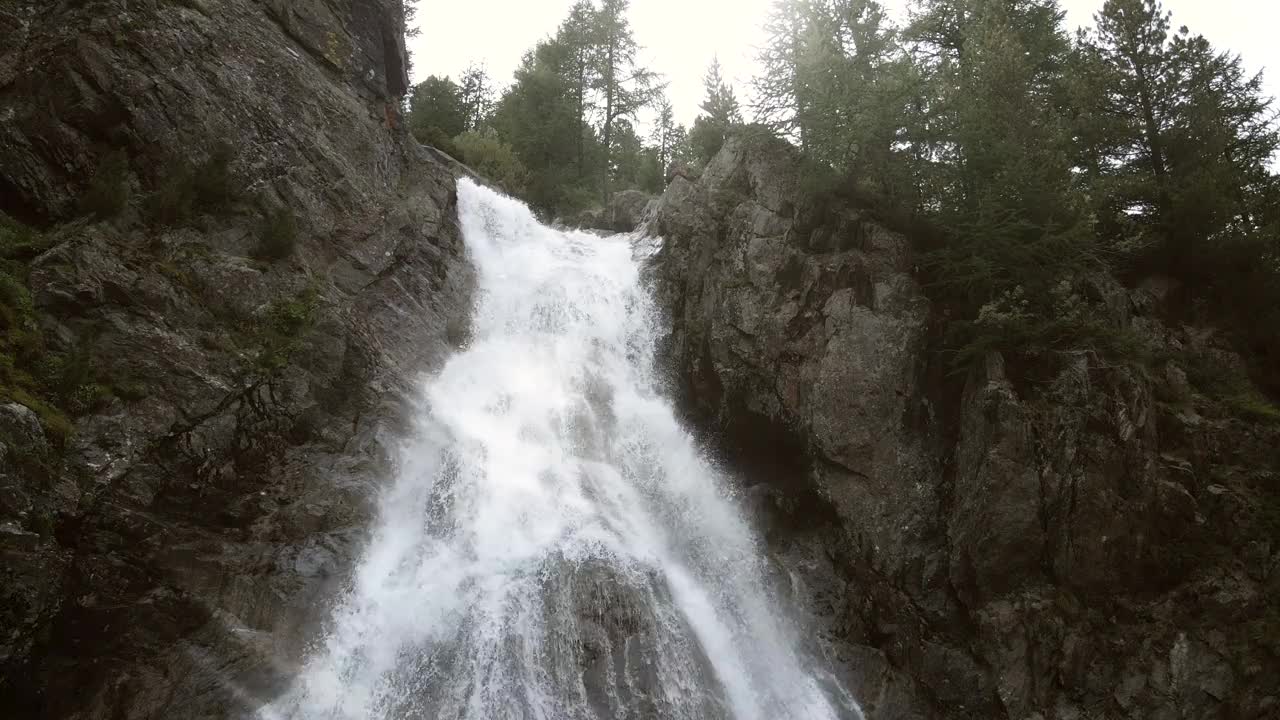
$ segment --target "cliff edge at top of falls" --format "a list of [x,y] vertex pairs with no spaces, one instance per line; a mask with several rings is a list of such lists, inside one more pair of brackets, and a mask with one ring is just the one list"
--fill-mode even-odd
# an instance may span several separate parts
[[950,375],[935,336],[946,317],[917,278],[911,241],[876,221],[873,212],[811,193],[801,158],[786,142],[746,131],[730,139],[697,183],[676,177],[657,206],[649,228],[666,240],[649,270],[672,330],[664,349],[691,416],[717,438],[727,459],[743,469],[781,575],[815,618],[814,649],[836,660],[871,718],[1009,718],[1013,720],[1264,718],[1280,711],[1275,679],[1280,672],[1280,427],[1245,411],[1238,399],[1198,380],[1194,359],[1222,368],[1239,367],[1239,358],[1213,329],[1174,321],[1165,306],[1166,283],[1153,277],[1130,289],[1104,275],[1077,279],[1090,308],[1143,343],[1147,362],[1115,362],[1084,349],[1052,357],[1033,382],[1006,367],[1005,358],[993,353],[966,375]]
[[407,82],[401,5],[388,0],[216,0],[53,3],[16,0],[0,7],[0,211],[35,228],[40,251],[24,257],[7,246],[6,322],[22,322],[27,345],[16,349],[6,333],[0,434],[0,715],[29,718],[224,718],[273,693],[301,652],[302,629],[320,616],[365,530],[372,488],[383,474],[400,402],[417,373],[436,366],[465,332],[471,279],[457,225],[453,171],[399,130],[396,109]]

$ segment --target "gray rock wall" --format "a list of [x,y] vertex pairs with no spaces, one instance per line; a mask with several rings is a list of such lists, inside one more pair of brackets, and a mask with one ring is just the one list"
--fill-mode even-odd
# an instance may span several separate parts
[[[324,0],[285,3],[248,0],[117,1],[86,3],[10,2],[0,7],[0,188],[5,211],[41,225],[55,245],[31,264],[29,284],[50,350],[81,355],[99,381],[118,386],[108,402],[77,418],[65,447],[41,454],[25,413],[6,404],[0,412],[0,665],[0,713],[9,718],[228,718],[279,690],[363,540],[373,493],[388,473],[392,447],[416,376],[437,366],[466,331],[471,280],[455,220],[454,173],[396,128],[395,97],[405,89],[403,41],[395,3]],[[180,157],[198,163],[220,142],[230,147],[237,200],[213,212],[200,210],[180,227],[160,227],[146,217],[146,202],[170,180],[165,171]],[[77,202],[107,151],[123,147],[130,158],[130,208],[110,223],[77,219]],[[273,263],[252,258],[267,213],[284,206],[296,212],[299,233],[291,257]]]
[[[1115,363],[1085,350],[1060,357],[1050,377],[1016,384],[997,354],[965,377],[947,380],[946,360],[932,349],[930,325],[946,322],[915,278],[911,244],[854,207],[821,200],[796,152],[780,141],[749,131],[730,140],[696,183],[677,177],[659,203],[651,230],[666,240],[650,270],[672,327],[667,349],[676,390],[748,484],[776,560],[780,581],[813,617],[813,651],[834,660],[873,718],[987,718],[1036,719],[1265,717],[1277,711],[1280,552],[1275,525],[1280,432],[1274,424],[1244,417],[1210,394],[1196,392],[1173,362],[1153,371],[1138,363]],[[1109,278],[1090,278],[1083,289],[1098,312],[1142,341],[1150,358],[1191,350],[1231,363],[1233,357],[1208,330],[1165,326],[1150,291],[1128,291]]]

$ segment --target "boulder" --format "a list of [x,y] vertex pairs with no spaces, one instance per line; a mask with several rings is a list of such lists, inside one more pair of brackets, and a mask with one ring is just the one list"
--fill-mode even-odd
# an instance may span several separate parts
[[561,222],[565,226],[611,233],[623,233],[635,231],[645,221],[648,211],[657,198],[642,191],[633,189],[616,192],[612,195],[607,206],[586,209]]
[[633,189],[614,193],[610,200],[607,210],[607,228],[601,228],[615,232],[631,232],[638,228],[645,219],[646,213],[656,198],[642,191]]

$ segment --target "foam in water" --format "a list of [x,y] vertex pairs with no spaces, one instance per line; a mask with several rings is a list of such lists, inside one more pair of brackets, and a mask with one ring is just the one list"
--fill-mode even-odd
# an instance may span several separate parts
[[263,713],[264,717],[297,719],[436,718],[501,719],[724,718],[762,720],[862,717],[852,700],[830,700],[809,672],[767,592],[763,554],[718,474],[678,423],[670,403],[658,394],[652,355],[656,328],[629,238],[558,232],[540,225],[523,205],[463,179],[458,186],[460,222],[479,279],[471,343],[425,384],[417,430],[404,449],[397,477],[385,494],[372,540],[324,639],[287,695]]

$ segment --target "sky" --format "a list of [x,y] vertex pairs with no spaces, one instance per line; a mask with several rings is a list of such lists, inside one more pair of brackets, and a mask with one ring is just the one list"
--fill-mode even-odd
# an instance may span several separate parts
[[[630,19],[636,39],[642,47],[641,63],[665,76],[678,121],[691,125],[703,96],[702,78],[709,63],[717,56],[742,101],[749,98],[750,78],[755,74],[757,49],[765,42],[762,27],[774,0],[632,0]],[[496,82],[506,85],[525,51],[555,32],[574,0],[418,0],[421,34],[411,42],[415,82],[431,74],[457,77],[473,62],[484,65]],[[1164,0],[1164,6],[1173,13],[1174,28],[1186,24],[1193,32],[1205,35],[1216,47],[1241,54],[1249,70],[1267,70],[1267,86],[1272,96],[1280,96],[1280,43],[1276,43],[1274,31],[1280,21],[1280,0]],[[1104,0],[1059,0],[1066,11],[1068,28],[1089,24]],[[901,18],[908,0],[881,0],[885,6]]]

